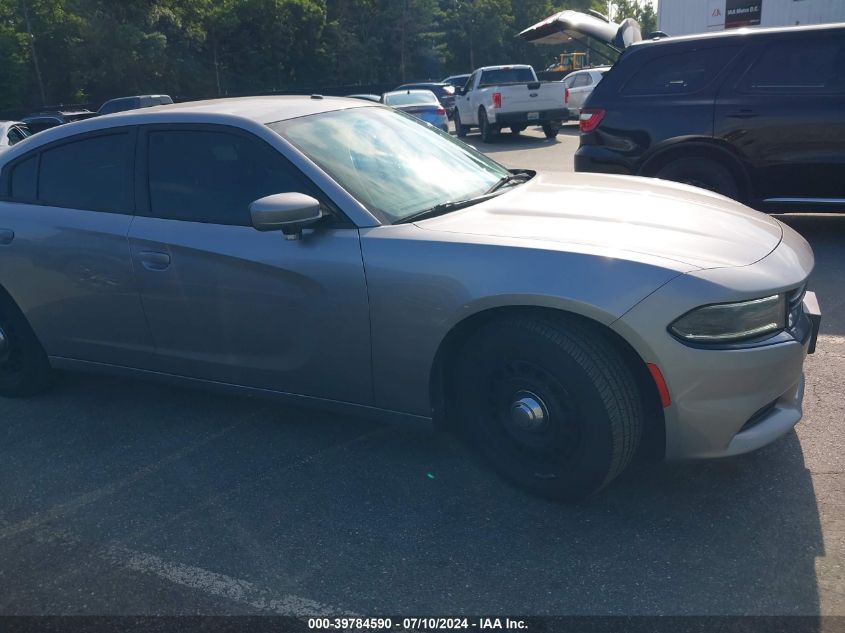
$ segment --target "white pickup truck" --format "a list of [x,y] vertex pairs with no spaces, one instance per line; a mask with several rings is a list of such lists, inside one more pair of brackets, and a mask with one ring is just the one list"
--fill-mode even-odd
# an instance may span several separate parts
[[479,127],[483,142],[491,142],[502,128],[508,128],[517,135],[529,125],[541,125],[547,138],[555,138],[562,122],[568,120],[569,114],[564,102],[564,85],[560,82],[539,82],[533,67],[526,65],[485,66],[474,71],[465,84],[456,94],[455,126],[458,137],[465,137],[471,127]]

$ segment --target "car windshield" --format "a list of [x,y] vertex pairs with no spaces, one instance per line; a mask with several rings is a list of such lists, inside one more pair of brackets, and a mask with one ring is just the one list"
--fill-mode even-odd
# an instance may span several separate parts
[[525,67],[521,68],[507,68],[488,70],[483,71],[480,80],[479,87],[501,85],[516,83],[527,83],[537,81],[531,68]]
[[435,95],[429,91],[411,91],[409,92],[400,92],[388,93],[384,95],[384,103],[391,106],[426,105],[437,105],[439,103]]
[[416,119],[397,111],[381,107],[362,107],[322,113],[269,124],[270,128],[297,147],[383,222],[394,223],[444,203],[466,200],[484,194],[510,173],[505,168],[468,146]]

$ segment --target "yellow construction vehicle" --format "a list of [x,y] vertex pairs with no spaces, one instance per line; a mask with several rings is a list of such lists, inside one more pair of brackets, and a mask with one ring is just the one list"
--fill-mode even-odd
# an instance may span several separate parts
[[577,52],[573,53],[564,53],[559,56],[552,65],[545,70],[551,72],[568,72],[581,69],[587,67],[587,54],[582,52]]

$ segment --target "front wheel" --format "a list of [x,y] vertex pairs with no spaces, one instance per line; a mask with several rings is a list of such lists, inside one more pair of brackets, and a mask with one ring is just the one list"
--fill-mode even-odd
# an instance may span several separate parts
[[34,395],[44,390],[49,386],[51,371],[47,357],[43,349],[22,313],[10,300],[0,297],[0,396],[11,397],[24,397]]
[[492,322],[476,331],[465,344],[454,370],[454,415],[464,437],[504,478],[540,496],[566,500],[581,500],[605,486],[629,464],[639,443],[643,425],[643,405],[634,379],[622,358],[598,327],[577,317],[562,316],[555,318],[515,317]]
[[709,190],[734,199],[738,199],[740,194],[739,187],[736,180],[729,170],[718,162],[708,158],[691,156],[674,160],[663,167],[654,175],[658,178],[688,184]]
[[555,124],[543,124],[542,128],[545,136],[548,139],[552,139],[556,138],[559,131],[560,126]]

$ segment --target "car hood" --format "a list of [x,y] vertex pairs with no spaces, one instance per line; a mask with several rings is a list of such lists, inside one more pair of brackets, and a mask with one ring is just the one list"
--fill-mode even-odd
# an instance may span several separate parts
[[587,174],[544,174],[497,197],[464,209],[416,223],[422,229],[506,240],[521,239],[557,244],[556,248],[593,251],[604,256],[631,258],[631,254],[668,260],[698,269],[749,265],[760,260],[773,251],[781,241],[783,232],[779,222],[726,197],[686,185],[648,178]]

